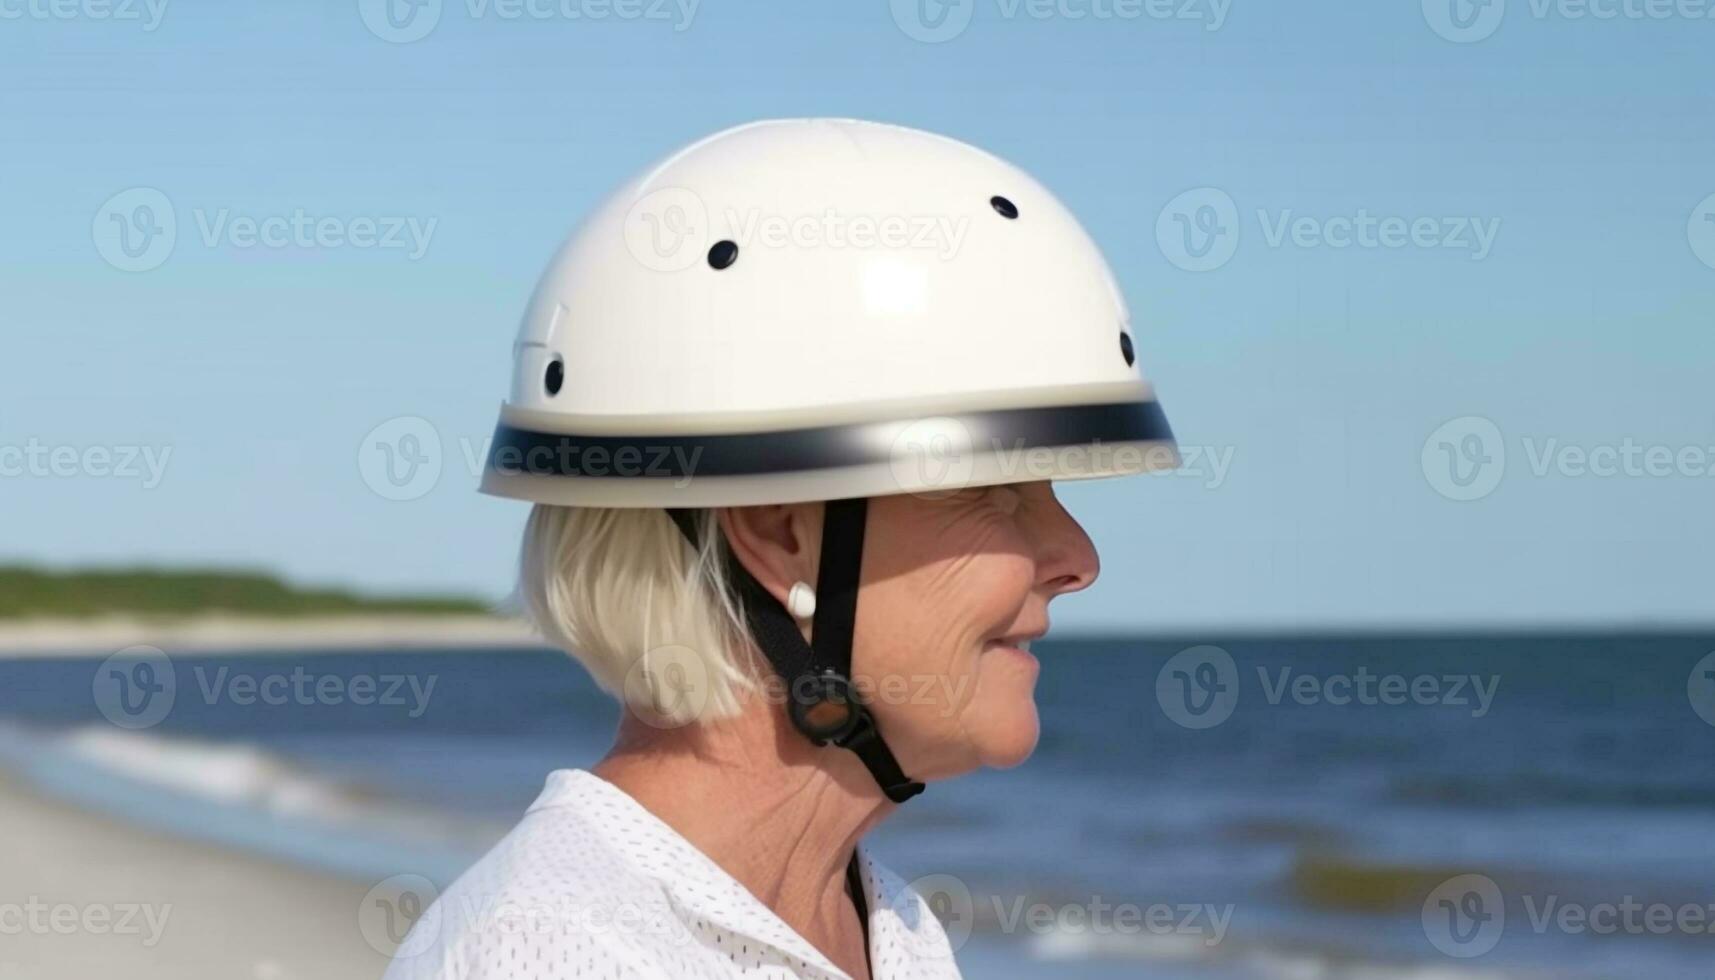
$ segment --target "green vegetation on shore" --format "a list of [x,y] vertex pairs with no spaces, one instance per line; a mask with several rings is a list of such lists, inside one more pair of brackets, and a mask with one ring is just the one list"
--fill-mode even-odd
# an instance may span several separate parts
[[468,614],[489,612],[487,604],[473,598],[438,596],[373,597],[340,590],[299,588],[265,573],[225,569],[108,569],[57,572],[18,566],[0,566],[0,619],[33,617],[54,618],[85,618],[103,615],[176,616],[216,613],[283,616],[373,613]]

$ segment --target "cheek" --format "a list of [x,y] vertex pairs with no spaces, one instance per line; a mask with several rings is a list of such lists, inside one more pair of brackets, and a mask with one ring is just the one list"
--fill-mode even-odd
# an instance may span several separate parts
[[1011,628],[1030,593],[1035,569],[1029,560],[1016,555],[984,553],[903,574],[865,587],[859,606],[858,672],[866,677],[870,697],[895,752],[912,762],[920,779],[949,776],[981,766],[1005,767],[1022,761],[1036,744],[1038,725],[1033,695],[1038,669],[1034,659],[1008,651],[982,652],[984,639]]
[[1034,568],[1029,560],[1010,554],[981,554],[927,566],[866,587],[858,603],[859,649],[870,655],[863,661],[879,671],[908,674],[914,677],[975,677],[979,670],[984,639],[1006,632],[1031,594]]

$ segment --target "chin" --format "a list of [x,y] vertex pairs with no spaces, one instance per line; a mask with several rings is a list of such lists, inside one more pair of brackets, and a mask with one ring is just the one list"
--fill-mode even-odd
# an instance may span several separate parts
[[1028,701],[1022,708],[996,716],[990,715],[993,722],[985,731],[978,747],[982,765],[989,768],[1006,769],[1018,766],[1029,758],[1038,743],[1040,732],[1040,726],[1034,703]]
[[971,718],[980,719],[979,724],[968,728],[979,760],[984,767],[1002,769],[1014,767],[1028,759],[1039,741],[1040,725],[1034,694],[1040,666],[1030,653],[1009,648],[986,651],[981,663],[983,667],[978,680],[979,697],[971,704]]

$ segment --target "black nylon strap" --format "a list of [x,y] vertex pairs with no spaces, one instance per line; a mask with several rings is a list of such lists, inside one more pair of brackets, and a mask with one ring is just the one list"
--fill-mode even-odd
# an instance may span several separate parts
[[[796,623],[788,613],[729,551],[727,555],[727,573],[737,590],[739,603],[745,611],[752,637],[778,673],[790,686],[798,678],[812,676],[815,672],[811,648],[805,643]],[[667,512],[693,547],[697,547],[700,541],[693,509],[667,508]]]
[[862,929],[867,960],[870,935],[869,918],[869,907],[860,870],[858,853],[854,847],[853,855],[847,866],[847,887],[853,901]]
[[855,631],[855,614],[867,513],[867,499],[848,498],[825,502],[812,633],[812,644],[818,668],[835,671],[848,679],[851,675],[853,635]]
[[[845,681],[850,681],[852,639],[868,500],[853,498],[827,502],[818,569],[817,608],[812,627],[812,643],[807,644],[789,612],[729,553],[728,576],[736,583],[755,642],[788,686],[788,696],[797,700],[827,689],[818,680],[830,673]],[[906,776],[881,737],[868,710],[853,694],[856,725],[832,742],[855,753],[890,800],[899,804],[923,791],[924,786]],[[692,510],[668,507],[667,513],[694,547],[699,541]]]

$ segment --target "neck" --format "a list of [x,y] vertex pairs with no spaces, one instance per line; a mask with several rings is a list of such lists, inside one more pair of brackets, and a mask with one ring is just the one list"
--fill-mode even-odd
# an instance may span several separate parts
[[623,791],[687,839],[814,945],[826,949],[831,938],[845,935],[858,923],[845,887],[845,871],[860,838],[895,808],[854,755],[836,747],[818,747],[791,726],[783,710],[752,699],[738,717],[668,729],[653,728],[627,713],[614,748],[593,771]]

